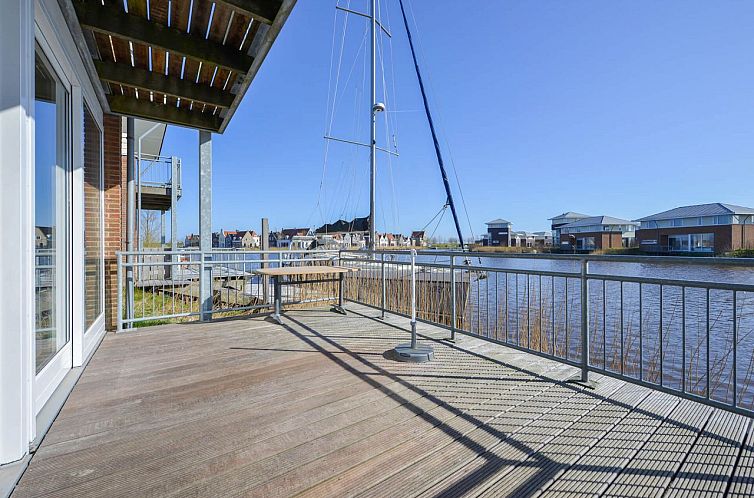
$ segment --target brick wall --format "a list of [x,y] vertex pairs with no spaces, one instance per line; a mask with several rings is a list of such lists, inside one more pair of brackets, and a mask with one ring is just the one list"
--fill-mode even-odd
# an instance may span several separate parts
[[[719,254],[738,249],[742,247],[741,236],[741,225],[717,225],[715,226],[703,226],[685,227],[640,229],[636,231],[636,236],[641,248],[648,252],[654,252],[659,250],[666,251],[669,244],[669,236],[674,235],[681,235],[710,233],[714,234],[714,253]],[[744,247],[748,241],[754,245],[754,230],[748,231],[744,227]],[[656,241],[656,244],[642,244],[643,241]]]
[[[594,237],[595,246],[594,250],[600,250],[622,248],[623,246],[623,239],[622,232],[584,232],[573,234],[566,234],[561,235],[561,242],[575,243],[575,240],[590,237]],[[571,239],[571,235],[575,236],[575,239]]]
[[104,152],[104,192],[105,244],[104,248],[105,268],[105,312],[106,326],[108,330],[115,330],[117,316],[117,271],[116,252],[125,249],[126,220],[126,157],[122,155],[121,148],[122,133],[121,126],[121,117],[106,114],[104,118]]

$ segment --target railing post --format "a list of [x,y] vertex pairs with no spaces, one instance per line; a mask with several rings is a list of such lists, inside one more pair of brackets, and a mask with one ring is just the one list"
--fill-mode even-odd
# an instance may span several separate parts
[[456,293],[456,285],[455,256],[451,254],[450,259],[450,275],[451,297],[451,315],[450,331],[451,333],[450,338],[451,342],[455,340],[456,328],[456,316],[457,312]]
[[207,283],[212,286],[211,277],[208,282],[205,276],[205,262],[204,258],[205,256],[204,252],[200,252],[199,263],[200,261],[198,284],[199,282],[199,301],[200,321],[207,321],[206,310],[207,312],[206,294],[206,290]]
[[[126,312],[126,319],[132,320],[135,314],[134,307],[135,309],[134,284],[134,265],[135,255],[128,255],[126,258]],[[132,328],[134,323],[130,321],[126,324],[126,328]]]
[[589,335],[588,312],[589,308],[588,303],[589,294],[588,293],[588,260],[585,258],[581,260],[581,344],[581,382],[588,382],[589,362]]
[[386,286],[385,275],[385,257],[384,252],[381,255],[381,318],[384,319],[385,317]]
[[411,249],[411,348],[416,349],[417,345],[416,322],[416,253],[416,249]]
[[[342,309],[343,305],[344,276],[344,274],[338,274],[338,307]],[[337,266],[342,266],[342,249],[338,249]],[[317,257],[315,254],[315,258]]]
[[117,321],[116,332],[121,332],[123,329],[123,292],[124,282],[122,279],[122,257],[119,251],[116,255],[117,286],[117,294],[116,307]]

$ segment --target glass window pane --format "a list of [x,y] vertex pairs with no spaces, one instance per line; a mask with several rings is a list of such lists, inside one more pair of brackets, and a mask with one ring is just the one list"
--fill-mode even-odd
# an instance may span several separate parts
[[67,257],[66,230],[67,216],[66,209],[67,187],[67,109],[68,95],[44,54],[37,46],[35,61],[35,260],[35,327],[36,371],[40,371],[70,339],[70,332],[67,326],[65,301],[67,285],[66,265]]
[[83,112],[83,135],[82,139],[84,170],[84,207],[85,219],[84,244],[85,330],[87,330],[103,311],[102,292],[103,276],[102,211],[101,195],[102,187],[101,154],[101,132],[88,107],[84,103]]
[[714,233],[706,233],[702,234],[691,234],[691,251],[699,251],[708,252],[714,250]]

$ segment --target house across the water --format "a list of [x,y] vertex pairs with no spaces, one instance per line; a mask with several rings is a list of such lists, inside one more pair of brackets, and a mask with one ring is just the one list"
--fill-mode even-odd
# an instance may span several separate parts
[[712,203],[679,207],[638,219],[640,225],[635,236],[642,251],[652,253],[702,253],[719,254],[740,249],[754,248],[754,209],[725,203]]
[[253,230],[236,230],[232,231],[223,230],[213,233],[213,247],[224,248],[249,249],[260,248],[261,244],[261,238],[259,234]]
[[550,217],[553,242],[553,246],[560,247],[560,229],[564,226],[582,219],[591,217],[588,215],[570,211],[569,211],[551,218]]
[[510,221],[500,218],[485,223],[487,226],[487,233],[482,235],[482,245],[487,246],[510,247],[512,240],[512,224]]
[[481,244],[485,246],[500,247],[551,247],[553,242],[552,233],[548,231],[531,232],[527,231],[513,230],[511,221],[499,218],[486,223],[487,227],[487,233],[482,234]]
[[637,223],[627,220],[604,215],[602,216],[586,217],[559,227],[559,247],[566,250],[589,251],[634,247]]

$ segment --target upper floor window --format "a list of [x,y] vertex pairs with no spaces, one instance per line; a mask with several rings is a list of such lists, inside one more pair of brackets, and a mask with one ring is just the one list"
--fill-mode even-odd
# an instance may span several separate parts
[[725,215],[721,216],[716,216],[716,224],[722,225],[731,224],[732,224],[732,216],[730,215]]

